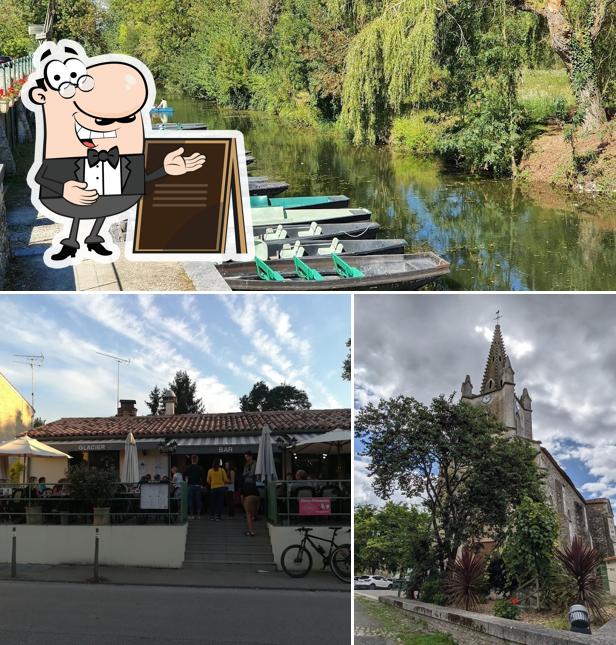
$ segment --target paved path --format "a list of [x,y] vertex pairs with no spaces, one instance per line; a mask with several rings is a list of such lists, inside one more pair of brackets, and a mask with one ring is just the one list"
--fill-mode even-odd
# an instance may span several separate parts
[[349,645],[351,641],[351,608],[350,595],[288,591],[269,591],[186,589],[160,587],[90,586],[67,584],[29,584],[0,582],[0,642],[4,645],[234,645],[310,645],[317,643],[332,645]]
[[[368,613],[363,603],[356,598],[354,605],[354,645],[395,645],[396,642],[392,635],[388,633],[378,621]],[[371,599],[370,602],[378,602],[378,599]]]
[[[264,571],[246,564],[243,570],[238,568],[227,569],[216,566],[193,567],[178,569],[163,569],[140,567],[101,566],[99,572],[103,582],[119,585],[160,585],[180,587],[199,587],[323,591],[337,592],[350,597],[351,593],[350,584],[344,584],[330,573],[312,572],[304,578],[292,578],[279,571]],[[20,564],[17,568],[17,581],[35,583],[41,582],[74,583],[86,583],[93,577],[93,566],[67,565],[26,565]],[[0,581],[10,581],[10,564],[0,564]]]

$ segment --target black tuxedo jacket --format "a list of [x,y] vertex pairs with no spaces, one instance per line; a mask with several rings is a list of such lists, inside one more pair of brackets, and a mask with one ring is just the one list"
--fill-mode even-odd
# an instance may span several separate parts
[[[35,177],[35,181],[40,185],[40,200],[62,197],[64,184],[71,180],[83,182],[85,171],[86,157],[72,157],[70,158],[58,158],[44,159],[42,164]],[[143,154],[140,155],[124,155],[120,157],[122,186],[122,195],[143,195],[145,191],[145,182],[153,181],[162,177],[166,174],[163,167],[149,174],[145,173],[145,159]]]

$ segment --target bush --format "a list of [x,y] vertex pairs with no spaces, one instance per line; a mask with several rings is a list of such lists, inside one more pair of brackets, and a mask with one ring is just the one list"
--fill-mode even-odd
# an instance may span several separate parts
[[438,576],[432,576],[423,582],[419,590],[419,600],[423,602],[436,604],[445,606],[447,603],[447,597],[444,580]]
[[408,115],[395,118],[392,125],[391,134],[391,142],[394,146],[419,155],[430,155],[435,153],[438,141],[442,137],[446,127],[435,112],[430,110],[414,112]]
[[119,484],[117,474],[111,471],[90,467],[86,464],[80,464],[70,469],[67,478],[67,484],[71,497],[92,507],[101,507],[109,505],[109,501],[116,491]]
[[474,610],[480,603],[484,588],[485,561],[482,556],[474,552],[469,547],[464,547],[460,555],[450,567],[446,587],[450,601],[455,605],[469,611]]
[[520,614],[519,600],[516,598],[497,600],[494,605],[493,612],[495,616],[513,620],[517,620]]

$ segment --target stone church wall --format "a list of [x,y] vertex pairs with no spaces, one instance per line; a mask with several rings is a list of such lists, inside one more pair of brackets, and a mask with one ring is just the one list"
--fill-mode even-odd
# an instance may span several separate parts
[[557,513],[559,518],[559,541],[564,545],[568,544],[575,535],[579,535],[589,540],[589,534],[585,519],[585,504],[574,488],[542,450],[540,454],[540,466],[544,469],[548,500],[553,508]]
[[593,500],[587,503],[586,510],[594,547],[607,557],[616,555],[615,551],[614,542],[616,538],[616,530],[614,527],[614,518],[609,500],[606,499],[602,500]]

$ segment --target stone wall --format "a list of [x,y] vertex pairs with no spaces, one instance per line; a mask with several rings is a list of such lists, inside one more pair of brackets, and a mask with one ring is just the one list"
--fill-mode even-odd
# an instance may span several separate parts
[[457,645],[562,645],[587,644],[594,645],[615,643],[616,619],[611,621],[591,635],[587,635],[550,629],[539,625],[525,623],[467,611],[391,596],[381,596],[379,600],[409,613],[414,618],[425,623],[434,630],[452,636]]
[[5,166],[0,162],[0,290],[4,287],[6,272],[7,272],[9,257],[9,248],[8,229],[6,209],[4,195],[4,186]]
[[559,540],[562,545],[567,545],[576,534],[589,541],[590,534],[587,526],[585,502],[580,496],[574,486],[563,471],[553,461],[546,450],[542,448],[538,456],[538,465],[544,469],[546,490],[548,501],[557,513],[559,518]]
[[589,526],[593,541],[593,546],[598,550],[606,557],[616,556],[614,540],[616,539],[616,530],[614,526],[614,517],[609,499],[597,499],[595,500],[587,500],[586,510]]

